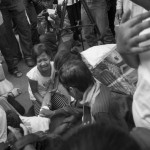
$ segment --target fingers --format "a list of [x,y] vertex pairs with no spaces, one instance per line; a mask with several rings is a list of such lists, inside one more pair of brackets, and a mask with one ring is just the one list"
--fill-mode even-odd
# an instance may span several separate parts
[[28,135],[28,130],[21,122],[20,126],[23,130],[24,132],[24,136],[27,135]]
[[134,26],[146,19],[148,19],[150,16],[150,12],[146,12],[146,13],[141,14],[133,18],[129,21],[129,25],[132,26]]
[[144,34],[139,36],[138,34],[136,37],[132,38],[130,42],[131,42],[134,47],[134,45],[138,45],[142,42],[146,42],[144,41],[150,40],[150,34]]
[[134,54],[137,54],[145,52],[150,50],[150,46],[146,46],[142,47],[133,47],[130,52]]
[[14,135],[15,133],[15,129],[13,127],[9,126],[8,127],[9,131],[11,131]]
[[127,13],[126,11],[122,17],[122,19],[121,23],[124,23],[129,20],[129,19],[131,15],[131,10],[128,10]]
[[137,34],[141,34],[139,33],[148,28],[150,28],[150,20],[147,21],[145,21],[137,25],[132,28],[131,37],[134,36],[139,35]]

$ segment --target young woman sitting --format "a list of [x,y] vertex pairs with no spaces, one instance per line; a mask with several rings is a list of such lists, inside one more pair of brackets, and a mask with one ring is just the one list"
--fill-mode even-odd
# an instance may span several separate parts
[[[29,87],[28,89],[30,97],[30,98],[33,103],[35,114],[35,115],[39,115],[39,114],[41,107],[42,106],[43,106],[47,109],[49,108],[52,110],[68,105],[70,97],[65,89],[65,88],[58,83],[56,83],[55,76],[55,70],[53,64],[53,63],[51,60],[51,56],[52,56],[51,52],[47,46],[46,44],[36,44],[34,48],[34,52],[36,57],[36,61],[37,65],[28,72],[27,75],[29,83]],[[51,111],[51,115],[52,114],[55,112]]]

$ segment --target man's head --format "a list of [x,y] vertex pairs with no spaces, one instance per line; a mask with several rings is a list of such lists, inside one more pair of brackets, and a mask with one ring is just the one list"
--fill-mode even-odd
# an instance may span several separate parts
[[90,71],[86,65],[85,64],[85,63],[79,60],[71,60],[73,61],[69,61],[62,66],[59,72],[59,79],[62,84],[73,94],[83,96],[83,94],[87,89],[89,86],[93,84],[94,80],[92,75]]
[[57,71],[59,71],[62,66],[67,62],[70,60],[81,60],[81,57],[79,53],[78,52],[74,53],[67,50],[62,50],[56,54],[54,61],[54,66]]

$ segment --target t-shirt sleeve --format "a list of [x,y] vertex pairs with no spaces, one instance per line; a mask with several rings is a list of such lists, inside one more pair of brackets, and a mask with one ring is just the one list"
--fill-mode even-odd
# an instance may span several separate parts
[[35,67],[31,69],[26,75],[29,79],[37,81],[37,72]]

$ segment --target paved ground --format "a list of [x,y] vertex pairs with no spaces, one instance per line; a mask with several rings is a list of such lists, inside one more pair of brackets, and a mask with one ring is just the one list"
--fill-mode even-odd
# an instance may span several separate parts
[[16,97],[16,100],[25,108],[26,112],[27,112],[31,105],[31,103],[29,99],[28,88],[28,82],[27,80],[26,73],[31,69],[27,67],[23,61],[21,61],[18,65],[19,70],[23,72],[23,76],[20,78],[16,78],[10,75],[7,70],[7,67],[5,63],[3,63],[3,66],[6,78],[13,83],[14,87],[16,88],[20,88],[22,93],[22,94]]

